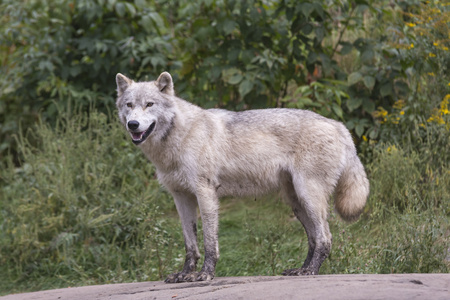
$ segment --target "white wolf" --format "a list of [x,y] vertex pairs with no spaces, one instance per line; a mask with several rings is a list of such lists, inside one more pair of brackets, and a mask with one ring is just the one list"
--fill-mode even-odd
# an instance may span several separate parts
[[[177,282],[210,280],[214,278],[216,263],[219,257],[218,232],[219,198],[226,196],[254,196],[281,191],[304,227],[308,236],[309,251],[302,267],[284,271],[282,275],[299,275],[318,274],[320,266],[330,252],[332,239],[327,220],[328,200],[334,192],[336,210],[344,220],[355,220],[362,211],[369,193],[369,183],[349,132],[342,123],[321,116],[311,111],[292,109],[267,109],[236,112],[219,109],[203,109],[175,96],[172,76],[164,71],[155,82],[136,82],[118,73],[116,77],[118,97],[116,102],[120,120],[129,132],[132,140],[155,166],[158,179],[173,196],[181,221],[185,243],[186,257],[182,272],[169,275],[165,281],[169,283]],[[205,261],[200,272],[196,272],[196,263],[200,256],[197,241],[197,206],[200,212],[204,230]]]

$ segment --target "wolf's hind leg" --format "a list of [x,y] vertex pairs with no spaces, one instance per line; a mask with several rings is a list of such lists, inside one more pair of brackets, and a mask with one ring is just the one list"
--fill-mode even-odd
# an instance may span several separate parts
[[282,274],[290,276],[303,275],[317,275],[321,265],[329,254],[331,249],[331,235],[327,220],[327,202],[328,196],[327,192],[322,189],[320,184],[309,179],[308,181],[299,176],[293,178],[291,186],[287,185],[284,187],[284,191],[292,206],[294,213],[305,228],[308,238],[308,242],[309,248],[307,256],[301,268],[285,270]]
[[[290,177],[283,185],[283,192],[286,199],[288,201],[292,208],[296,217],[300,221],[304,228],[306,232],[308,240],[308,244],[309,248],[307,256],[303,264],[302,268],[306,268],[309,264],[313,256],[315,245],[313,238],[312,240],[313,234],[313,229],[310,225],[307,217],[304,210],[302,207],[292,183],[292,179]],[[283,275],[288,275],[286,274],[283,273]]]
[[172,193],[174,197],[175,204],[181,220],[185,244],[186,256],[184,266],[181,272],[169,275],[165,281],[167,283],[173,283],[189,281],[195,281],[196,277],[196,264],[200,256],[197,243],[197,201],[195,195],[191,194]]

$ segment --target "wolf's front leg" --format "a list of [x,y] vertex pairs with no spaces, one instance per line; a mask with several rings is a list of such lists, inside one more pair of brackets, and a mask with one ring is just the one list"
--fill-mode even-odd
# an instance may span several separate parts
[[174,283],[190,281],[195,281],[197,278],[196,267],[197,261],[200,256],[197,243],[197,201],[195,195],[186,193],[187,194],[177,193],[172,193],[181,221],[185,243],[186,256],[184,266],[181,272],[169,275],[165,281],[167,283]]
[[217,261],[219,257],[218,232],[219,218],[219,203],[215,188],[209,186],[198,190],[197,198],[202,220],[204,240],[205,258],[203,266],[200,272],[197,276],[196,280],[199,281],[212,280],[215,275],[215,269]]

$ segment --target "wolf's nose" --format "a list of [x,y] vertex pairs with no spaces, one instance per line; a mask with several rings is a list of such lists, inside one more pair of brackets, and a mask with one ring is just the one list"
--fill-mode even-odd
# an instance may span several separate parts
[[128,128],[132,130],[136,130],[139,126],[139,122],[135,120],[131,120],[133,121],[129,121],[128,124]]

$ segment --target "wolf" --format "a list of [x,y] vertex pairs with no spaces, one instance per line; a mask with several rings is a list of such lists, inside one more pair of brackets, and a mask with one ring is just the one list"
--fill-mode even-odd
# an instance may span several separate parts
[[[359,159],[350,133],[342,123],[306,110],[280,108],[251,110],[236,112],[219,109],[203,109],[176,96],[172,77],[168,72],[162,72],[156,81],[136,82],[120,73],[116,75],[118,117],[128,132],[132,142],[138,146],[155,167],[158,180],[172,195],[181,221],[186,253],[183,269],[179,272],[169,275],[165,282],[170,283],[213,280],[219,255],[218,233],[219,227],[219,199],[223,197],[254,197],[272,193],[281,192],[306,231],[309,249],[302,267],[286,270],[281,274],[290,276],[318,274],[321,265],[330,253],[332,238],[327,220],[328,202],[332,194],[335,199],[335,209],[344,220],[352,221],[358,218],[364,207],[369,193],[369,183],[363,166]],[[197,243],[197,207],[202,220],[205,258],[201,270],[196,273],[196,265],[200,255]]]

